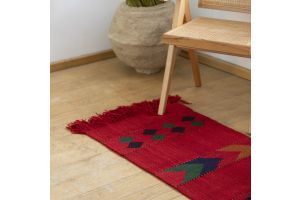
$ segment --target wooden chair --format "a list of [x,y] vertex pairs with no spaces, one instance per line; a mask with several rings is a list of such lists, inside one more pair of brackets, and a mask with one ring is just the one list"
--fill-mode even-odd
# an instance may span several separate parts
[[[197,55],[195,50],[199,50],[238,56],[243,57],[251,57],[251,46],[250,42],[251,34],[251,24],[243,22],[200,17],[192,20],[191,18],[189,0],[176,0],[175,11],[173,21],[172,30],[163,35],[162,42],[169,45],[167,58],[164,77],[158,114],[163,116],[165,110],[171,82],[171,77],[174,66],[178,48],[187,49],[192,68],[196,88],[201,86],[201,78],[198,64]],[[250,0],[199,0],[199,7],[214,9],[225,10],[250,13],[251,9],[251,4]]]

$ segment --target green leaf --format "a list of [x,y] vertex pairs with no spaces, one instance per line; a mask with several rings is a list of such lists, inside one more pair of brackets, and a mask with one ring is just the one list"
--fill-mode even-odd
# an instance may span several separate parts
[[129,6],[134,7],[149,7],[158,5],[164,3],[164,1],[162,0],[126,0],[126,4]]

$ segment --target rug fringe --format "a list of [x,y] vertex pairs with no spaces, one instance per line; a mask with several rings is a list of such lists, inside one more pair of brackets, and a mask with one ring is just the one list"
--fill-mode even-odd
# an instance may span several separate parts
[[[106,124],[113,123],[117,122],[129,117],[133,116],[137,114],[144,113],[151,115],[157,115],[158,107],[159,103],[159,99],[154,99],[156,100],[148,101],[144,101],[139,103],[135,103],[129,106],[121,106],[113,110],[107,111],[106,110],[103,114],[99,114],[95,116],[93,116],[86,121],[87,120],[76,120],[76,121],[69,124],[68,124],[66,128],[70,130],[72,133],[77,134],[84,134],[91,129],[100,128],[106,125]],[[180,96],[176,95],[177,96],[169,96],[168,99],[168,104],[171,104],[176,103],[180,101],[183,103],[187,103],[188,102],[182,101]]]

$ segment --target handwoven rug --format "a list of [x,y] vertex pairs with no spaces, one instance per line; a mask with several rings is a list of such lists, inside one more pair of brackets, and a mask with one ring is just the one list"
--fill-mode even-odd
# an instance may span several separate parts
[[131,106],[122,106],[114,110],[108,111],[100,115],[93,116],[88,120],[78,120],[68,125],[67,128],[74,133],[84,134],[98,141],[125,158],[173,187],[191,199],[200,200],[243,200],[250,199],[251,187],[251,143],[250,138],[242,134],[188,108],[184,103],[179,96],[169,96],[168,103],[165,116],[157,116],[157,112],[159,101],[155,100],[132,104]]

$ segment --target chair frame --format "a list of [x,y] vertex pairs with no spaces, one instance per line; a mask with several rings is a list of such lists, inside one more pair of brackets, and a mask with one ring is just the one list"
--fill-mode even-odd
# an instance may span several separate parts
[[[159,115],[163,115],[165,112],[169,92],[171,83],[171,78],[173,71],[177,55],[178,47],[177,47],[173,45],[169,45],[165,70],[161,95],[159,107],[158,112]],[[174,15],[172,27],[172,29],[176,28],[192,20],[190,12],[190,7],[189,0],[176,0],[175,10]],[[195,86],[200,88],[202,84],[200,72],[198,58],[195,50],[189,49],[188,50],[188,54],[191,64],[194,78]]]
[[[167,57],[165,70],[162,88],[159,107],[158,110],[158,115],[163,115],[165,112],[168,98],[169,90],[170,92],[171,79],[177,55],[178,48],[182,48],[183,47],[178,47],[173,44],[169,45]],[[173,21],[172,30],[192,20],[190,10],[190,5],[189,0],[176,0],[175,11]],[[196,52],[197,48],[191,49],[183,48],[187,50],[189,58],[192,68],[195,85],[197,87],[201,87],[202,84],[197,53]],[[240,12],[246,12],[250,13],[250,9],[245,9]],[[237,12],[237,8],[233,9]],[[225,10],[229,8],[224,9],[218,9]]]

